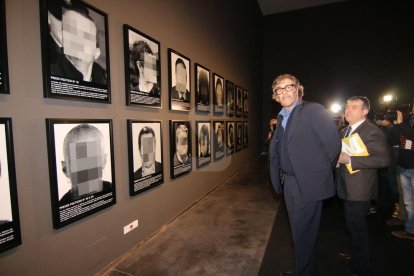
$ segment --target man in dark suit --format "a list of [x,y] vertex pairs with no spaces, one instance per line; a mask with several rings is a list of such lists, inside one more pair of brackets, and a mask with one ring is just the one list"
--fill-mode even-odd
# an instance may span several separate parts
[[184,62],[181,58],[177,58],[177,59],[175,63],[175,67],[176,85],[171,88],[171,95],[172,99],[177,100],[184,101],[182,102],[190,103],[191,97],[190,91],[187,90],[187,70],[186,66]]
[[[269,147],[270,174],[272,183],[276,192],[281,192],[283,187],[285,200],[291,229],[294,251],[294,275],[318,275],[316,261],[316,243],[320,220],[323,199],[329,198],[335,194],[334,176],[333,172],[341,149],[341,142],[332,116],[320,104],[302,101],[303,92],[304,88],[296,77],[288,74],[277,76],[272,85],[273,93],[272,98],[283,106],[278,117],[278,124]],[[293,275],[291,272],[282,272],[281,275]]]
[[148,175],[151,175],[162,171],[163,168],[161,163],[156,161],[156,142],[155,133],[153,129],[148,126],[144,126],[141,130],[138,136],[138,146],[141,159],[143,165],[137,169],[134,173],[134,180],[138,180]]
[[[377,197],[377,169],[388,166],[390,162],[390,155],[384,134],[378,127],[368,122],[366,117],[370,109],[370,102],[366,97],[356,96],[348,99],[345,111],[345,118],[349,125],[343,132],[343,136],[348,136],[357,133],[365,145],[368,152],[368,156],[352,156],[352,147],[347,147],[344,143],[338,162],[340,164],[337,170],[337,183],[338,195],[344,202],[344,208],[346,224],[348,230],[351,238],[351,255],[349,258],[344,252],[338,255],[347,258],[351,260],[352,273],[359,275],[370,275],[369,262],[368,230],[367,226],[366,215],[370,205],[370,201]],[[353,173],[350,173],[345,164],[350,165]]]

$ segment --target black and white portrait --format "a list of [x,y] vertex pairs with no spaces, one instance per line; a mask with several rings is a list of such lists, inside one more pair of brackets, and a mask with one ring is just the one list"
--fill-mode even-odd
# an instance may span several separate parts
[[213,105],[214,110],[213,110],[215,115],[222,115],[224,112],[224,105],[225,105],[224,101],[225,97],[224,80],[222,77],[217,74],[213,74],[214,87],[213,92]]
[[236,151],[240,151],[242,149],[243,143],[243,122],[237,121],[236,124]]
[[248,105],[248,92],[247,90],[243,90],[243,117],[246,118],[248,117],[248,109],[249,111],[248,107],[249,103]]
[[140,105],[152,107],[161,107],[161,75],[160,52],[160,43],[152,38],[127,25],[124,25],[125,66],[127,99],[127,105]]
[[189,111],[190,109],[191,98],[190,81],[190,59],[189,59],[175,51],[171,49],[168,50],[169,62],[169,78],[170,100],[170,109],[172,110]]
[[226,96],[227,114],[229,116],[234,116],[235,112],[235,88],[234,84],[230,81],[226,80]]
[[242,116],[243,108],[243,92],[242,88],[236,85],[236,96],[235,113],[237,117],[238,117]]
[[195,64],[195,68],[196,90],[195,105],[197,113],[198,112],[202,112],[209,113],[210,111],[210,71],[206,68],[202,66],[199,64]]
[[5,0],[0,0],[0,94],[4,93],[5,94],[9,94],[8,71],[7,47],[7,45],[6,24],[5,11]]
[[12,127],[11,118],[0,118],[0,253],[21,244],[20,222],[19,217],[18,203],[14,157]]
[[107,15],[101,11],[80,0],[41,0],[41,8],[42,54],[44,69],[45,96],[49,97],[110,103],[109,57],[107,27],[108,22]]
[[171,178],[175,178],[181,175],[191,172],[192,168],[192,142],[191,137],[192,137],[190,121],[170,121],[170,150]]
[[196,133],[197,155],[197,167],[200,167],[206,165],[211,162],[211,123],[208,121],[197,121],[196,124]]
[[248,129],[249,125],[247,121],[243,122],[243,148],[247,148],[248,146],[249,137],[249,133]]
[[[54,205],[54,226],[58,228],[87,214],[91,213],[115,203],[115,189],[113,163],[112,122],[107,120],[83,121],[56,119],[47,119],[48,129],[49,148],[50,150],[49,155],[52,173],[51,188]],[[96,209],[89,206],[88,205],[96,206]]]
[[163,183],[162,141],[161,130],[161,121],[136,121],[128,120],[130,165],[130,194],[134,195]]
[[213,141],[214,149],[213,147],[214,155],[214,160],[218,160],[224,157],[225,151],[225,146],[226,142],[225,137],[225,126],[223,121],[214,121],[213,124]]
[[235,131],[236,133],[235,126],[235,122],[233,121],[227,121],[226,124],[226,131],[227,135],[226,144],[226,154],[229,155],[233,154],[235,149]]

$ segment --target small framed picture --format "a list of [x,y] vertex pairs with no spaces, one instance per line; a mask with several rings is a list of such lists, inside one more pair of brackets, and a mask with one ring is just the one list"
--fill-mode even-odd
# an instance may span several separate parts
[[0,33],[1,31],[0,38],[0,94],[8,94],[10,93],[9,88],[8,67],[7,46],[6,24],[5,11],[5,0],[0,0]]
[[192,139],[191,141],[192,134],[191,129],[191,125],[190,121],[170,121],[170,168],[171,178],[175,178],[184,174],[186,174],[192,171]]
[[214,121],[213,124],[213,149],[214,155],[213,153],[214,160],[218,160],[224,157],[225,153],[225,128],[224,121]]
[[40,0],[40,7],[41,35],[44,93],[45,98],[57,98],[61,99],[107,103],[111,103],[110,67],[108,29],[108,17],[106,13],[82,1],[70,1]]
[[208,121],[197,121],[196,124],[196,143],[197,147],[196,151],[197,155],[197,160],[196,158],[197,167],[201,167],[206,165],[210,163],[211,161],[211,123]]
[[248,92],[247,90],[243,90],[243,117],[246,118],[248,117]]
[[54,229],[62,227],[112,205],[116,203],[114,168],[112,130],[112,121],[101,119],[90,120],[74,119],[46,119],[48,146],[53,222]]
[[229,155],[233,154],[235,149],[235,122],[233,121],[227,121],[226,123],[227,143],[226,150],[226,154]]
[[190,59],[172,49],[168,49],[169,73],[169,99],[170,97],[169,105],[171,110],[186,111],[190,110],[191,97],[190,82],[190,67],[191,63]]
[[236,85],[236,100],[235,111],[236,117],[240,117],[242,116],[243,108],[243,92],[242,88]]
[[17,193],[14,156],[12,126],[12,122],[11,118],[0,118],[0,253],[10,249],[19,245],[22,243],[21,237],[18,204],[18,198]]
[[225,97],[224,88],[224,80],[220,75],[213,73],[213,80],[214,84],[213,89],[213,110],[215,115],[223,115],[224,113],[224,101]]
[[196,63],[195,66],[196,93],[195,99],[195,102],[196,112],[210,113],[210,71],[206,68],[201,65]]
[[237,121],[236,124],[236,151],[240,151],[242,149],[243,143],[243,122],[239,121]]
[[128,120],[127,122],[129,153],[129,164],[130,186],[130,195],[135,195],[162,184],[164,181],[162,153],[162,144],[161,121],[142,121]]
[[243,148],[247,148],[248,146],[249,136],[248,127],[249,125],[247,121],[246,121],[244,122],[243,123]]
[[156,40],[144,34],[128,25],[124,24],[123,28],[124,34],[125,85],[127,105],[135,105],[148,107],[161,108],[161,74],[160,51],[160,43]]
[[227,111],[227,115],[231,117],[235,115],[235,88],[234,83],[228,80],[226,80],[226,99]]

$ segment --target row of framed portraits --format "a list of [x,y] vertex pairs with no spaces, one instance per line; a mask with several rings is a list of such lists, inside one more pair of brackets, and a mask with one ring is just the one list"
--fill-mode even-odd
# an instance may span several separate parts
[[[116,197],[114,167],[114,151],[112,131],[112,120],[100,119],[91,120],[75,119],[46,119],[46,123],[52,211],[54,228],[58,229],[116,203]],[[170,161],[170,175],[172,179],[190,173],[193,169],[193,136],[195,140],[195,161],[197,168],[207,166],[210,162],[219,160],[236,152],[248,147],[248,121],[196,121],[194,128],[191,121],[169,120]],[[129,160],[129,190],[131,197],[164,183],[164,167],[162,143],[162,121],[149,121],[127,120],[127,129]],[[14,160],[11,118],[0,118],[0,253],[21,243]]]
[[[108,23],[107,14],[82,1],[40,0],[42,60],[44,91],[44,97],[93,102],[110,103],[111,99]],[[248,117],[248,91],[215,73],[211,74],[210,70],[200,64],[196,63],[194,69],[195,91],[192,90],[190,69],[191,59],[169,47],[168,51],[169,95],[169,106],[170,110],[190,111],[192,101],[196,112],[209,114],[212,110],[215,115],[224,115],[242,117]],[[161,84],[161,51],[160,42],[124,23],[123,29],[125,76],[126,104],[147,107],[162,108],[161,97],[162,93]],[[9,93],[7,63],[7,58],[4,7],[4,0],[0,0],[1,17],[0,22],[1,39],[0,52],[0,93]]]

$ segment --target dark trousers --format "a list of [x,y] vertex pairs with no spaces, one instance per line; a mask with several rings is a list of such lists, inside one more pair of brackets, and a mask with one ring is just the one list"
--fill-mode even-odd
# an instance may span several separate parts
[[318,275],[316,256],[316,244],[320,221],[322,206],[322,201],[303,202],[303,201],[299,191],[297,182],[294,176],[285,176],[284,183],[284,196],[292,235],[294,254],[294,273],[298,276],[313,276]]
[[369,260],[369,237],[366,216],[370,203],[369,201],[350,201],[344,200],[344,209],[347,231],[348,229],[351,239],[351,264],[352,272],[360,276],[369,275],[369,269],[370,265]]

